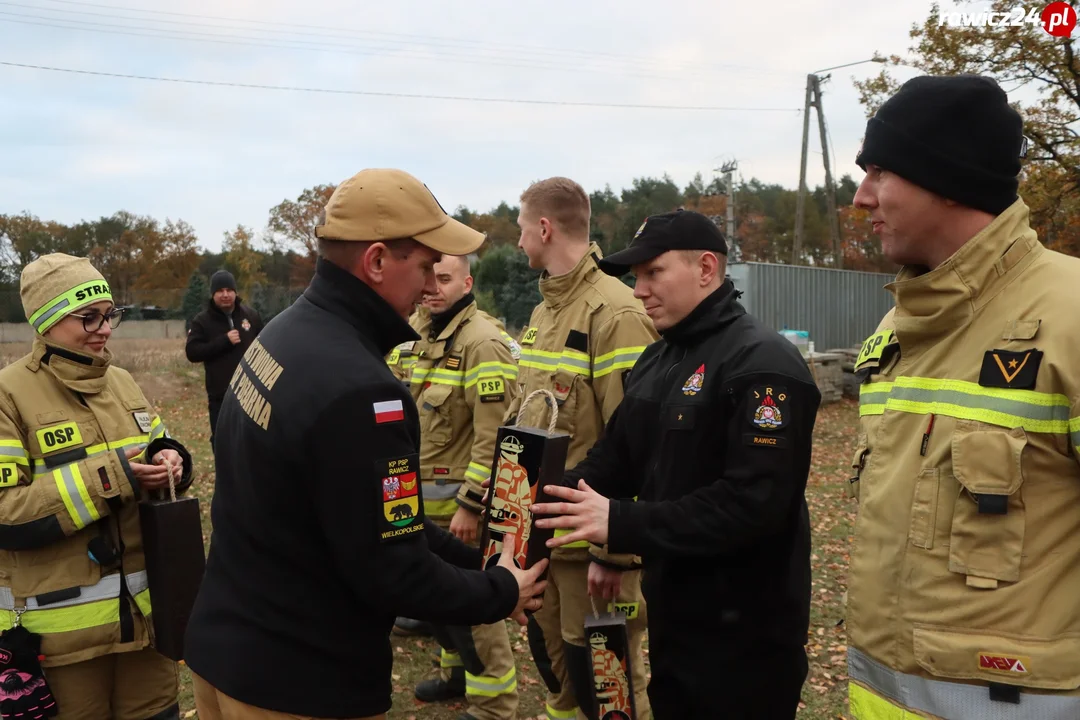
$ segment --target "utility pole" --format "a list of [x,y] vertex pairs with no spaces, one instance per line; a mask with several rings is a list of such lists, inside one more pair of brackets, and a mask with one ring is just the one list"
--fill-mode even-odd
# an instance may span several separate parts
[[833,249],[834,267],[838,269],[842,268],[843,261],[835,195],[835,188],[831,171],[829,145],[827,141],[827,135],[822,101],[821,78],[813,74],[814,83],[815,103],[817,111],[825,175],[827,208],[831,240]]
[[820,73],[870,62],[883,63],[887,62],[886,58],[876,57],[870,59],[836,66],[808,74],[805,94],[799,188],[797,198],[795,231],[792,264],[800,264],[805,233],[804,216],[807,191],[806,178],[810,116],[811,108],[816,108],[817,112],[826,182],[826,195],[830,233],[833,249],[834,267],[842,268],[842,253],[835,195],[835,187],[832,176],[822,101]]
[[803,117],[803,128],[800,172],[800,179],[797,197],[795,234],[794,238],[792,264],[797,265],[801,264],[802,244],[804,233],[804,210],[806,195],[806,178],[810,115],[813,99],[815,74],[808,74],[807,79]]
[[721,169],[725,176],[726,192],[726,236],[729,246],[729,252],[734,263],[739,261],[738,249],[735,238],[735,225],[734,204],[735,200],[734,181],[734,172],[737,168],[737,161],[733,160],[724,164]]

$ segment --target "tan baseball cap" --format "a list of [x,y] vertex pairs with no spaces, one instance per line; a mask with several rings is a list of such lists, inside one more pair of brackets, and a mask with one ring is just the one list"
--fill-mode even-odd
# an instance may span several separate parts
[[427,187],[411,174],[395,169],[365,169],[340,184],[327,202],[321,222],[315,227],[315,237],[324,239],[346,241],[382,241],[411,238],[441,253],[452,255],[466,255],[476,251],[483,243],[485,236],[450,217]]

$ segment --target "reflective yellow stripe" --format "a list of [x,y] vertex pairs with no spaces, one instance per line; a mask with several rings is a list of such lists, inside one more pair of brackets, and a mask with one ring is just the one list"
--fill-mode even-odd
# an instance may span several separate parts
[[569,710],[558,710],[554,708],[549,704],[546,704],[545,712],[550,720],[574,720],[577,715],[577,709],[576,707]]
[[442,648],[440,658],[440,667],[445,668],[463,667],[463,662],[458,653],[448,651]]
[[[145,447],[149,441],[149,435],[142,435],[138,436],[132,436],[121,440],[98,444],[86,447],[87,458],[92,457],[107,452],[115,450],[124,450],[141,445]],[[50,473],[53,469],[48,468],[44,460],[39,458],[34,460],[34,472],[35,478],[40,475],[45,475]],[[138,460],[142,456],[141,454],[132,459]]]
[[134,595],[134,599],[139,610],[143,615],[145,617],[149,617],[152,611],[151,600],[149,591],[148,589]]
[[481,378],[496,377],[502,377],[512,381],[518,377],[518,368],[511,364],[496,362],[485,362],[477,365],[470,369],[464,376],[465,382],[464,386],[467,388],[474,386]]
[[464,371],[447,370],[442,368],[414,368],[411,380],[412,384],[422,384],[426,382],[437,384],[459,387],[464,387]]
[[53,471],[54,478],[60,495],[76,529],[81,529],[101,518],[91,501],[77,464],[71,464],[60,467]]
[[601,355],[593,359],[592,370],[593,377],[602,377],[615,371],[632,368],[647,346],[630,347],[618,348],[612,352]]
[[516,671],[512,666],[509,672],[500,677],[494,678],[474,675],[466,671],[465,675],[466,681],[466,694],[475,696],[492,697],[513,693],[517,690]]
[[1072,443],[1078,454],[1080,454],[1080,417],[1070,418],[1069,423],[1069,429]]
[[474,480],[478,482],[482,482],[490,477],[490,469],[487,467],[478,463],[470,462],[465,474],[466,478]]
[[46,303],[29,318],[29,322],[39,334],[43,334],[69,313],[86,305],[102,301],[112,301],[110,289],[107,283],[103,280],[95,280],[81,284],[54,298]]
[[[570,543],[561,547],[570,548],[589,548],[589,543],[585,540],[581,540]],[[560,537],[571,533],[573,530],[566,528],[557,528],[554,532],[554,537]]]
[[[114,598],[74,606],[51,609],[28,610],[21,617],[21,625],[31,632],[41,634],[68,632],[86,629],[119,622],[119,600]],[[10,611],[4,611],[0,617],[0,630],[10,629],[13,625],[15,614]]]
[[849,702],[851,715],[854,720],[915,720],[923,718],[924,716],[907,711],[884,698],[878,696],[854,682],[849,682]]
[[[1080,429],[1080,425],[1069,420],[1070,401],[1062,394],[1003,388],[989,388],[967,381],[914,377],[898,377],[891,383],[870,383],[863,386],[860,392],[860,415],[881,414],[888,410],[917,414],[935,414],[960,419],[977,421],[1008,428],[1020,427],[1030,432],[1043,433],[1070,434]],[[1080,439],[1080,435],[1073,435],[1074,440]]]
[[591,367],[589,357],[586,353],[568,349],[558,353],[522,348],[520,366],[548,371],[565,370],[587,377],[591,377]]
[[459,507],[454,499],[430,500],[425,498],[423,503],[424,507],[424,513],[429,517],[442,517],[454,515]]
[[10,462],[27,467],[29,467],[29,462],[28,455],[20,440],[0,440],[0,463]]
[[150,443],[151,442],[159,437],[167,435],[167,431],[161,420],[160,416],[156,416],[151,425],[149,436]]

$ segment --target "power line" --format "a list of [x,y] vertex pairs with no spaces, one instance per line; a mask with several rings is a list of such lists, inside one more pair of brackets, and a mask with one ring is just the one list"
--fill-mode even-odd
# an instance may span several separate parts
[[[245,23],[264,26],[285,28],[289,34],[355,39],[351,36],[383,38],[382,42],[402,42],[384,38],[400,38],[429,45],[448,47],[452,49],[491,50],[497,52],[511,51],[516,54],[523,51],[555,57],[531,58],[543,61],[574,61],[578,58],[637,65],[644,70],[656,65],[654,60],[634,56],[566,48],[555,48],[515,44],[486,42],[468,39],[384,32],[298,23],[286,23],[222,16],[155,10],[71,0],[43,0],[56,4],[205,20]],[[703,69],[719,69],[736,70],[745,73],[786,75],[787,71],[775,70],[754,66],[692,63],[684,61],[670,66],[672,71],[699,72]],[[14,2],[4,2],[0,4],[58,13],[69,13],[138,21],[181,24],[228,29],[224,26],[145,18],[135,18],[112,14],[54,9]],[[301,32],[297,28],[312,30],[331,31],[332,35]],[[256,28],[236,28],[258,32],[286,32],[281,30],[260,30]],[[69,22],[85,22],[63,18],[44,18]]]
[[162,77],[54,67],[4,61],[0,61],[0,65],[19,68],[106,77],[210,86],[347,95],[360,95],[407,99],[420,99],[509,104],[552,105],[556,106],[691,111],[772,112],[799,112],[794,108],[738,107],[730,106],[701,106],[594,102],[578,101],[544,100],[524,98],[499,98],[390,92],[274,85]]
[[[580,65],[554,64],[543,59],[519,61],[509,58],[494,56],[450,54],[438,51],[397,50],[385,47],[365,48],[341,43],[285,38],[266,38],[178,29],[116,24],[65,18],[57,18],[0,11],[0,22],[114,35],[204,43],[231,46],[323,52],[364,56],[386,56],[422,60],[451,61],[477,65],[577,72],[587,71],[616,74],[625,77],[644,77],[671,80],[685,79],[685,75],[676,75],[645,72],[628,72],[612,67],[596,67],[584,68]],[[0,5],[13,5],[0,1]]]

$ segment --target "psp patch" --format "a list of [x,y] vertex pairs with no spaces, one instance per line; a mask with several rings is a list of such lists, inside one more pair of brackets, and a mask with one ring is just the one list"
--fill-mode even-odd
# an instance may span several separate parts
[[1035,387],[1037,375],[1043,353],[1035,349],[1019,352],[996,349],[985,352],[978,384],[985,387],[1021,389],[1031,389]]
[[503,378],[499,377],[491,377],[480,379],[477,384],[479,397],[482,403],[503,402],[505,395],[505,383]]
[[379,480],[378,490],[381,502],[380,527],[380,541],[386,541],[402,538],[424,530],[424,525],[421,513],[422,499],[418,474],[419,457],[416,453],[403,457],[380,460],[376,464],[376,476]]
[[779,386],[760,385],[752,387],[749,391],[748,402],[748,420],[751,426],[760,431],[773,431],[781,429],[787,425],[789,420],[789,397],[786,392],[786,388]]

